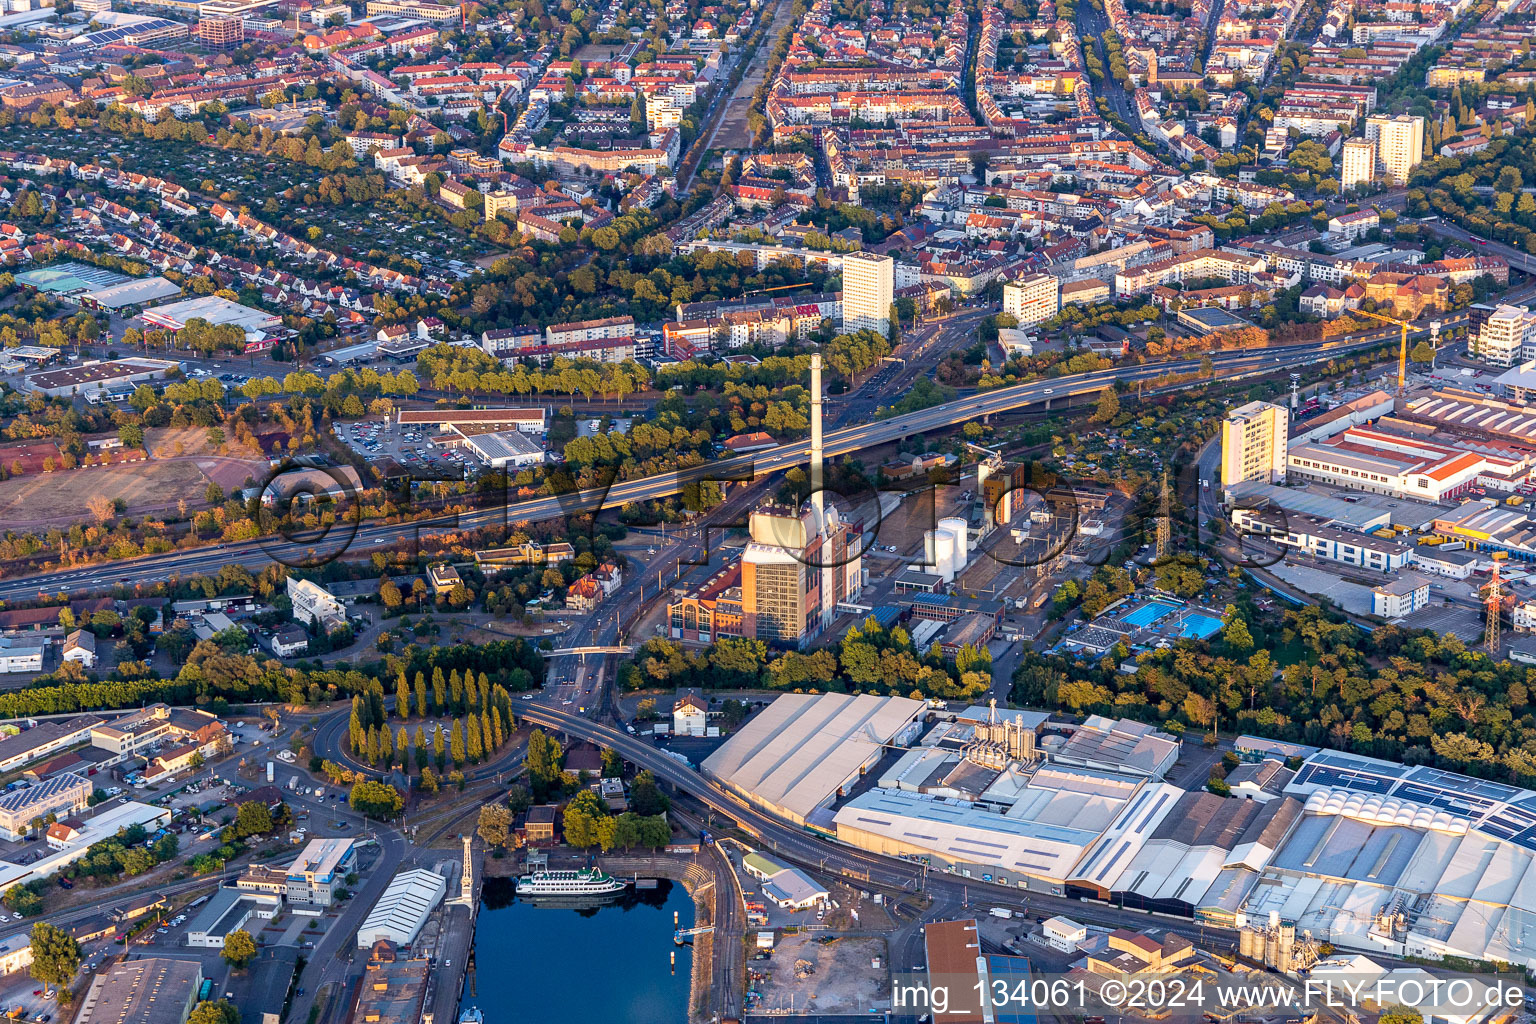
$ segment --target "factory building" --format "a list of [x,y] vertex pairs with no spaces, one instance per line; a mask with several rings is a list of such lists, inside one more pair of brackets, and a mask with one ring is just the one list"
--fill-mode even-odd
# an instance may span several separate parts
[[1464,444],[1442,443],[1370,427],[1352,427],[1325,441],[1292,444],[1287,455],[1289,476],[1355,490],[1436,503],[1451,500],[1481,485],[1511,489],[1525,482],[1533,465],[1532,455],[1506,448],[1499,455]]
[[917,737],[924,702],[908,698],[837,694],[784,694],[747,722],[701,764],[702,773],[753,804],[800,825],[815,824],[831,832],[830,804],[879,761],[886,745],[907,746]]
[[1430,957],[1450,955],[1505,961],[1531,970],[1536,958],[1536,792],[1425,766],[1408,766],[1338,751],[1322,751],[1308,758],[1287,789],[1287,795],[1305,802],[1290,835],[1252,886],[1241,908],[1249,920],[1268,920],[1272,913],[1319,940],[1351,949]]
[[197,1000],[198,992],[203,980],[200,964],[196,961],[151,957],[111,965],[95,976],[84,999],[77,1024],[120,1024],[129,1020],[136,1024],[184,1024]]

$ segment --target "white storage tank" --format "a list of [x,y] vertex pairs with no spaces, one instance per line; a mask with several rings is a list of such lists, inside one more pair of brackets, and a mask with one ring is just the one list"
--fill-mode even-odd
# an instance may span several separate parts
[[955,517],[940,519],[937,525],[940,530],[950,532],[955,537],[955,549],[954,572],[958,573],[965,568],[968,563],[968,526],[965,518]]
[[956,572],[957,542],[953,533],[943,528],[925,532],[925,550],[927,564],[933,567],[931,571],[940,576],[948,583],[953,581]]

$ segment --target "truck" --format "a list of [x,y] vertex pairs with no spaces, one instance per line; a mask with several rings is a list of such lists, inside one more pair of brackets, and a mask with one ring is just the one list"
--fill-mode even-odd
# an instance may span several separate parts
[[1011,919],[1013,916],[1013,911],[1005,908],[993,908],[988,912],[995,917],[1005,919]]
[[273,761],[266,761],[266,776],[268,784],[275,782],[275,766]]
[[298,788],[298,776],[292,776],[287,787],[292,791],[296,792]]
[[207,1001],[212,994],[213,987],[213,983],[212,979],[204,979],[201,986],[198,997],[200,1001]]
[[701,842],[705,845],[713,845],[713,838],[708,830],[706,830],[701,832]]

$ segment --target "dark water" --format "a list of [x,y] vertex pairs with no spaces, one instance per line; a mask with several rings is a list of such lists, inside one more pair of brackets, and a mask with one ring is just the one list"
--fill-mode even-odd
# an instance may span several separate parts
[[[517,899],[512,879],[488,878],[484,884],[475,940],[475,973],[466,988],[463,1005],[480,1007],[488,1024],[566,1024],[577,1021],[610,1024],[685,1024],[687,1016],[691,969],[691,947],[673,945],[673,911],[678,912],[680,927],[692,927],[695,905],[683,887],[662,879],[655,890],[628,890],[616,900],[599,906],[552,906]],[[677,952],[675,976],[669,964],[669,953]]]

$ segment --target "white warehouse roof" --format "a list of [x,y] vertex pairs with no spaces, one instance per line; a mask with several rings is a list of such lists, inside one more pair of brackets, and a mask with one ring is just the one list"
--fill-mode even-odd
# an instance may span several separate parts
[[416,869],[399,873],[391,882],[358,930],[357,943],[359,948],[368,948],[381,939],[386,940],[397,946],[409,946],[416,939],[431,913],[446,894],[447,882],[441,874],[430,870]]
[[[1302,817],[1249,893],[1243,908],[1250,918],[1261,919],[1273,911],[1339,946],[1427,956],[1447,954],[1536,966],[1536,792],[1425,766],[1409,766],[1329,749],[1309,757],[1285,793],[1305,800]],[[1390,934],[1382,928],[1382,912],[1402,917]]]
[[801,824],[880,758],[883,746],[907,739],[925,703],[911,698],[836,694],[784,694],[748,722],[702,763],[702,771],[750,800],[756,801]]

